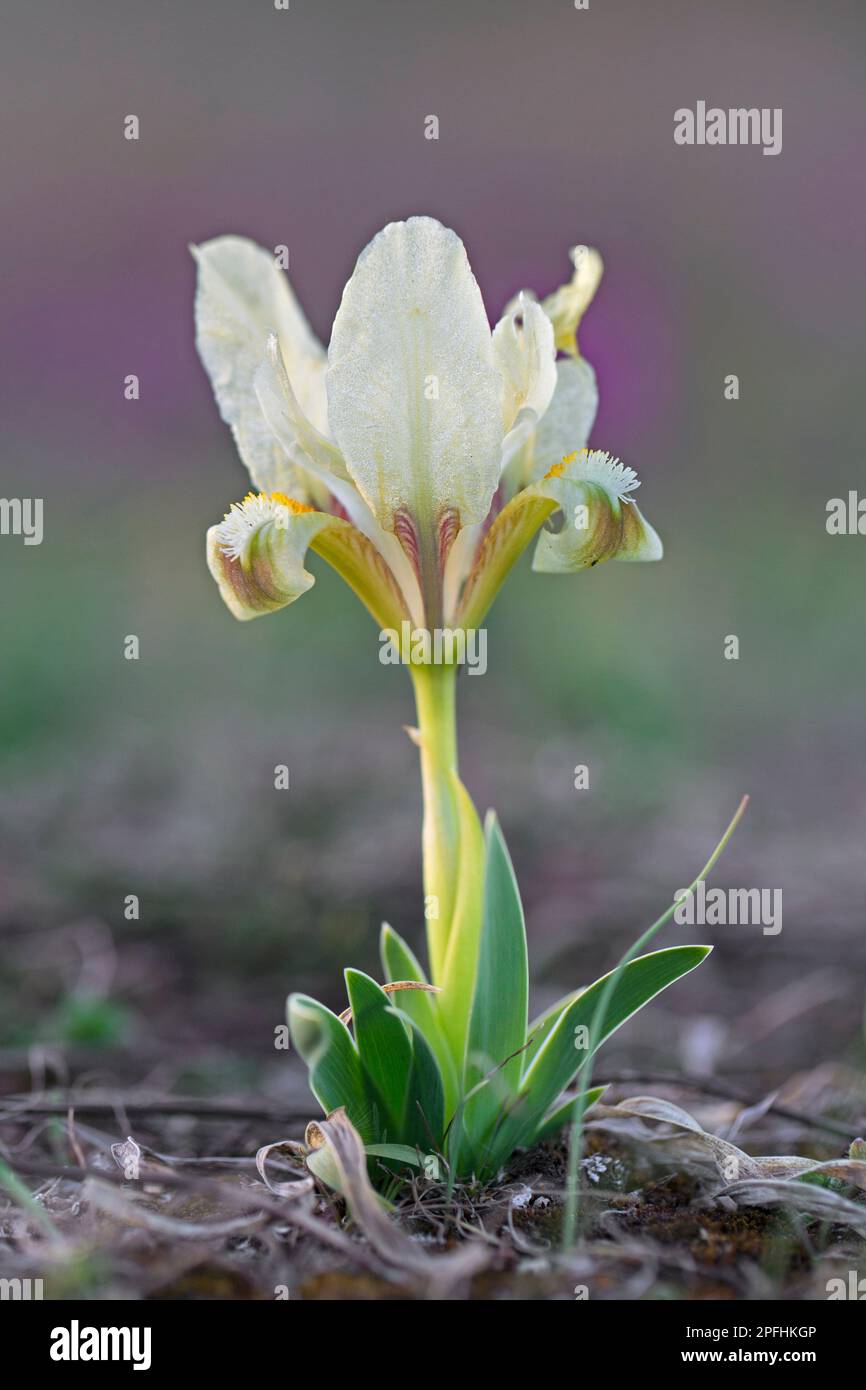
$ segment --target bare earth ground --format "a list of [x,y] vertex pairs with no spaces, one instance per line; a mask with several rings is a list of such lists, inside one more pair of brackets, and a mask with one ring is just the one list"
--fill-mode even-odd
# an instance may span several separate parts
[[[770,1186],[750,1193],[721,1179],[712,1162],[666,1149],[665,1125],[655,1134],[638,1122],[591,1122],[582,1170],[583,1239],[566,1254],[560,1249],[567,1152],[561,1139],[517,1156],[498,1182],[482,1190],[459,1186],[449,1197],[444,1184],[415,1179],[398,1194],[394,1220],[409,1237],[411,1257],[352,1224],[341,1203],[323,1192],[291,1197],[282,1185],[298,1180],[298,1168],[276,1156],[266,1166],[270,1190],[260,1181],[253,1155],[262,1144],[303,1132],[301,1117],[310,1113],[299,1084],[297,1110],[270,1115],[250,1102],[221,1102],[169,1101],[137,1086],[106,1091],[91,1073],[88,1084],[77,1086],[78,1103],[46,1083],[30,1096],[7,1097],[0,1118],[5,1153],[39,1204],[31,1211],[11,1203],[2,1220],[3,1275],[45,1279],[47,1297],[205,1299],[470,1297],[483,1299],[658,1298],[720,1299],[825,1298],[828,1278],[866,1272],[866,1200],[857,1187],[799,1185],[791,1198]],[[842,1134],[862,1123],[866,1099],[862,1077],[839,1066],[804,1074],[754,1111],[681,1085],[642,1087],[685,1104],[706,1128],[763,1153],[796,1152],[829,1160],[847,1151]],[[125,1180],[123,1135],[136,1135],[138,1178]],[[611,1101],[635,1090],[630,1083],[610,1089]]]
[[[711,1154],[668,1125],[631,1116],[591,1116],[581,1177],[582,1236],[576,1248],[562,1252],[565,1138],[516,1157],[497,1183],[482,1191],[418,1180],[396,1193],[393,1223],[408,1240],[383,1243],[324,1192],[285,1195],[298,1169],[277,1151],[262,1182],[254,1157],[261,1146],[300,1136],[316,1111],[295,1058],[273,1047],[287,990],[302,987],[340,1005],[339,967],[350,962],[375,971],[376,921],[384,915],[410,935],[417,890],[417,833],[409,757],[396,738],[307,745],[319,812],[315,826],[271,809],[256,819],[245,789],[229,804],[210,783],[218,733],[210,729],[168,780],[154,773],[151,792],[132,738],[124,762],[106,760],[73,795],[61,768],[4,803],[3,1048],[0,1052],[0,1154],[23,1185],[0,1201],[0,1273],[45,1279],[46,1297],[218,1299],[466,1297],[480,1299],[825,1299],[828,1279],[866,1272],[866,1194],[840,1177],[813,1183],[731,1182]],[[671,930],[659,940],[716,939],[710,962],[621,1031],[597,1061],[597,1079],[613,1081],[605,1104],[645,1095],[673,1101],[710,1133],[752,1154],[841,1160],[866,1129],[866,1081],[862,1043],[863,926],[856,814],[824,826],[828,805],[852,807],[858,793],[842,772],[793,819],[780,812],[790,791],[777,768],[771,789],[752,784],[755,812],[742,828],[719,882],[785,884],[786,923],[779,938],[753,928]],[[551,788],[573,750],[547,745],[539,762],[517,747],[513,764],[490,758],[478,729],[470,784],[495,767],[483,790],[502,807],[525,896],[537,1007],[609,967],[705,857],[741,789],[725,780],[669,773],[657,803],[610,811],[575,827],[572,800]],[[140,922],[123,923],[117,905],[134,886],[146,908]],[[225,777],[249,764],[250,748],[241,746]],[[138,1178],[123,1176],[131,1151],[138,1158]],[[263,763],[274,756],[259,730]],[[131,1136],[138,1150],[115,1150]]]

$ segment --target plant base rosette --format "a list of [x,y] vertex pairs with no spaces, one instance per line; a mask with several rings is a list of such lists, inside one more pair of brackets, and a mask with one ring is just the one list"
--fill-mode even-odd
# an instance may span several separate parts
[[385,986],[353,968],[345,971],[351,1023],[308,996],[294,993],[289,999],[288,1014],[293,1044],[308,1066],[311,1089],[326,1114],[343,1108],[372,1156],[418,1165],[432,1175],[444,1167],[454,1179],[492,1179],[517,1148],[533,1144],[555,1133],[600,1096],[601,1088],[564,1096],[604,1040],[661,991],[699,965],[712,948],[690,944],[656,951],[631,960],[612,975],[568,996],[530,1023],[527,1016],[528,978],[524,917],[512,866],[498,823],[491,813],[485,833],[483,911],[477,964],[464,1029],[456,1032],[449,1019],[444,992],[435,994],[407,943],[386,924],[380,941]]

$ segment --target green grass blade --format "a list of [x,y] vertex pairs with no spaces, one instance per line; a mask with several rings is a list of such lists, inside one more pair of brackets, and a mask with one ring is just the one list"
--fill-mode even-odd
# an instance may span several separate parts
[[[578,1106],[572,1127],[567,1176],[565,1218],[563,1224],[563,1247],[567,1248],[573,1243],[579,1216],[578,1172],[582,1153],[582,1111]],[[676,899],[642,934],[623,957],[609,979],[598,1009],[596,1026],[604,1025],[609,1002],[622,974],[629,962],[633,961],[673,916],[676,906]],[[709,876],[725,849],[747,809],[749,798],[747,794],[742,798],[732,819],[704,867],[691,883],[688,892],[694,891],[700,882]],[[590,1084],[592,1073],[592,1051],[585,1064],[583,1080],[586,1087]]]
[[4,1161],[0,1158],[0,1188],[5,1189],[18,1206],[38,1225],[49,1240],[62,1240],[61,1233],[41,1204],[33,1195],[28,1187]]

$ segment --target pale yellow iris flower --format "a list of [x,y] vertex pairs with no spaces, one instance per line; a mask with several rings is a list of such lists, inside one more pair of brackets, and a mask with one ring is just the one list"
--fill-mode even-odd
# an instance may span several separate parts
[[208,532],[207,560],[229,609],[242,620],[291,604],[315,582],[304,564],[308,548],[324,556],[354,589],[383,629],[408,620],[417,628],[478,626],[518,554],[539,534],[533,568],[550,572],[580,570],[605,559],[659,559],[662,545],[634,503],[635,473],[603,453],[585,448],[598,404],[594,372],[577,350],[576,329],[601,277],[601,257],[586,248],[575,248],[573,279],[540,305],[529,292],[515,297],[492,332],[461,239],[430,217],[387,225],[363,251],[342,296],[327,354],[311,330],[287,281],[269,253],[241,237],[220,237],[194,249],[199,271],[196,304],[197,343],[218,403],[256,488]]

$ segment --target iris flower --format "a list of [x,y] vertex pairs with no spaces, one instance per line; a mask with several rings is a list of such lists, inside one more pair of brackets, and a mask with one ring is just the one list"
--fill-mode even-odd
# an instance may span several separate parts
[[[662,544],[635,504],[636,473],[608,454],[586,447],[597,409],[596,375],[578,350],[577,331],[602,275],[601,257],[586,246],[572,250],[572,279],[542,303],[528,290],[515,296],[492,331],[461,239],[431,217],[388,224],[362,252],[343,293],[326,354],[272,255],[246,239],[225,235],[197,247],[196,340],[223,418],[229,425],[254,489],[207,532],[207,562],[230,612],[242,620],[290,605],[315,582],[304,564],[309,549],[326,559],[362,600],[382,630],[477,629],[515,561],[534,539],[534,570],[560,573],[585,569],[607,559],[656,560]],[[425,800],[424,845],[431,979],[444,981],[450,957],[474,950],[481,889],[471,880],[482,855],[480,826],[457,778],[453,667],[412,665]]]
[[[576,330],[601,278],[601,257],[586,248],[575,248],[573,280],[541,304],[527,291],[514,298],[492,332],[461,239],[430,217],[389,224],[362,253],[342,296],[327,354],[314,335],[287,281],[269,253],[241,237],[220,237],[198,247],[197,342],[223,417],[229,425],[255,488],[208,532],[208,564],[232,613],[243,620],[285,607],[315,582],[304,564],[308,548],[324,556],[355,590],[384,629],[408,618],[416,628],[478,626],[514,561],[538,532],[533,568],[549,572],[577,571],[606,559],[659,559],[662,545],[633,502],[636,474],[605,453],[585,449],[598,404],[594,371],[578,353]],[[559,526],[544,526],[554,513],[562,513]]]

